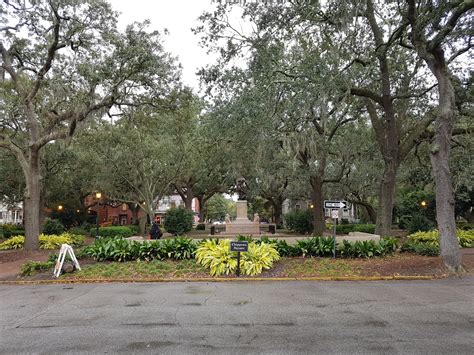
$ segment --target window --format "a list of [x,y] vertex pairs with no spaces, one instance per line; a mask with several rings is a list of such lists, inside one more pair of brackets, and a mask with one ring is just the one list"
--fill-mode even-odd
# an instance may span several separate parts
[[300,204],[296,204],[295,207],[295,209],[300,210],[298,209],[302,209],[301,208]]

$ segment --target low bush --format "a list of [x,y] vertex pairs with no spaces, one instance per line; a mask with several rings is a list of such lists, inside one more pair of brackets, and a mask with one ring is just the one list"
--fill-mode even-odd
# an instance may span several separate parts
[[334,239],[330,237],[326,238],[322,237],[313,237],[297,241],[294,247],[297,251],[298,256],[300,255],[304,257],[315,257],[332,256],[334,248]]
[[[62,244],[69,244],[73,246],[82,246],[85,241],[85,236],[81,235],[75,235],[67,233],[64,233],[60,235],[47,235],[41,234],[39,237],[39,245],[40,249],[59,249]],[[19,249],[24,247],[25,236],[16,236],[7,240],[0,244],[0,250],[13,249]]]
[[22,266],[20,270],[20,274],[23,276],[29,276],[34,274],[35,272],[40,271],[45,271],[50,269],[54,267],[55,263],[55,261],[51,261],[49,260],[45,262],[41,262],[29,261],[22,265]]
[[375,232],[375,228],[376,228],[375,224],[355,224],[354,231],[355,232],[360,232],[374,234]]
[[[210,276],[228,275],[235,272],[237,268],[237,252],[230,252],[230,240],[227,239],[223,240],[205,240],[199,246],[196,252],[196,258],[199,264],[210,269]],[[259,244],[250,241],[248,248],[248,252],[241,254],[241,270],[242,274],[251,276],[260,274],[265,269],[270,269],[275,261],[280,257],[276,249],[270,244],[263,243]]]
[[274,246],[278,252],[281,257],[292,257],[301,256],[301,250],[295,246],[291,245],[290,245],[284,240],[278,240],[274,245]]
[[340,224],[336,226],[336,234],[348,234],[351,232],[360,232],[374,234],[375,232],[375,224]]
[[23,248],[25,239],[24,236],[22,236],[18,235],[18,236],[11,237],[5,241],[1,243],[0,244],[0,250],[16,249],[20,249]]
[[198,225],[197,223],[196,230],[205,230],[205,224],[201,223],[199,224]]
[[237,267],[236,253],[230,251],[230,240],[226,239],[224,240],[207,240],[202,242],[199,246],[196,252],[196,259],[198,263],[205,267],[210,269],[210,275],[212,276],[227,275],[235,272]]
[[22,236],[26,235],[24,229],[19,228],[18,226],[9,224],[5,224],[0,227],[0,234],[2,234],[3,238],[7,239],[12,237],[15,236]]
[[77,226],[75,227],[73,227],[68,230],[68,233],[76,235],[80,235],[87,236],[91,234],[89,234],[90,232],[86,228]]
[[[415,242],[436,245],[434,246],[439,246],[439,230],[432,230],[431,231],[421,232],[421,231],[413,233],[408,236],[408,242]],[[457,229],[456,233],[459,243],[462,248],[467,248],[474,247],[474,230],[465,230]]]
[[129,227],[123,226],[109,226],[107,227],[100,227],[99,230],[99,236],[102,238],[128,238],[132,236],[133,236],[133,232]]
[[129,228],[132,231],[133,235],[139,235],[140,231],[140,229],[138,225],[133,225],[133,224],[131,225],[126,225],[125,227]]
[[44,235],[59,235],[64,232],[64,227],[60,221],[55,219],[50,219],[48,217],[43,225],[42,231]]
[[248,251],[242,254],[241,269],[242,274],[252,276],[261,274],[264,269],[269,269],[273,266],[273,262],[278,261],[280,257],[278,251],[270,244],[263,243],[259,244],[253,243],[249,243]]
[[339,254],[343,257],[356,258],[367,258],[379,256],[383,256],[391,254],[396,250],[396,240],[392,238],[382,238],[378,243],[372,240],[358,241],[354,242],[350,242],[344,239],[342,245],[339,245],[338,250]]
[[174,238],[141,243],[120,238],[103,238],[97,240],[91,245],[87,247],[83,250],[82,254],[86,256],[92,257],[99,261],[103,261],[107,260],[114,261],[140,260],[167,259],[174,259],[178,260],[185,259],[192,259],[198,245],[191,239],[187,238]]
[[408,252],[426,256],[438,256],[440,253],[439,247],[437,243],[429,243],[411,240],[410,242],[410,240],[403,244],[401,248],[401,252]]
[[298,233],[302,234],[311,233],[313,230],[313,225],[312,223],[313,219],[313,215],[311,210],[294,210],[287,213],[284,217],[285,222],[287,227],[292,230]]

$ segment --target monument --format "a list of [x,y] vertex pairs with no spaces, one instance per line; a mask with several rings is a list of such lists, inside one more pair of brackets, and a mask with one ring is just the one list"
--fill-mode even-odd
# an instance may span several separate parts
[[226,222],[226,230],[225,234],[232,235],[242,234],[243,235],[259,235],[259,222],[254,222],[249,220],[247,214],[248,213],[246,196],[247,198],[247,184],[245,178],[242,177],[237,180],[236,187],[236,191],[238,194],[238,201],[236,201],[236,213],[237,215],[235,220],[231,222]]

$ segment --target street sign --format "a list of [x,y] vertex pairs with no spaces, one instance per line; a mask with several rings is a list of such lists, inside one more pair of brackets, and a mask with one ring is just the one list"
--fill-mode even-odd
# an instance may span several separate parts
[[331,218],[336,219],[338,219],[339,215],[339,211],[337,210],[331,210]]
[[324,208],[327,209],[335,209],[344,208],[348,208],[348,202],[344,201],[337,201],[325,200],[324,203]]
[[230,249],[231,251],[242,252],[247,252],[248,250],[248,242],[246,241],[231,241],[230,245]]

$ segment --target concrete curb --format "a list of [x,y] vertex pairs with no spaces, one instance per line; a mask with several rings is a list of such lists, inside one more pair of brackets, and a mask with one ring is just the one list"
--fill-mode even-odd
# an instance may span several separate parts
[[424,276],[414,275],[408,276],[395,275],[391,276],[378,276],[344,277],[308,277],[294,278],[290,277],[268,278],[188,278],[177,278],[173,279],[165,278],[133,279],[68,279],[46,280],[8,280],[0,281],[0,285],[14,285],[61,284],[116,283],[154,283],[177,282],[227,282],[278,281],[282,282],[289,281],[374,281],[407,280],[433,280],[443,278],[447,276]]

